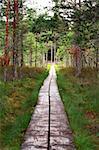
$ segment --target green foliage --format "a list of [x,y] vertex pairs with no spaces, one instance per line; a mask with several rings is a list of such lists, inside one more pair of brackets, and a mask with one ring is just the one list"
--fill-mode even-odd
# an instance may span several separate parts
[[[30,119],[36,105],[38,98],[38,93],[43,81],[47,75],[48,72],[45,69],[37,68],[32,69],[31,67],[32,76],[33,77],[29,78],[29,69],[28,71],[28,75],[21,80],[10,82],[6,83],[0,82],[0,143],[0,149],[4,150],[6,149],[15,150],[19,150],[26,130],[28,126]],[[24,72],[26,72],[26,68],[24,68]]]
[[4,44],[5,36],[4,23],[2,22],[0,22],[0,56],[2,53],[4,48]]
[[69,53],[69,49],[71,48],[73,42],[74,36],[74,32],[70,31],[65,33],[67,34],[65,35],[66,34],[61,34],[58,44],[57,55],[57,57],[61,59],[62,61],[64,58],[68,58]]
[[[97,144],[97,138],[98,126],[97,128],[98,120],[98,112],[99,112],[98,108],[99,102],[98,104],[99,95],[98,93],[99,89],[99,81],[95,80],[95,72],[93,76],[93,69],[89,75],[87,71],[84,71],[84,77],[79,79],[73,76],[74,72],[74,70],[69,68],[68,69],[64,68],[66,69],[60,70],[57,72],[58,76],[57,82],[58,82],[59,89],[64,105],[66,111],[68,115],[71,127],[73,131],[74,141],[78,150],[94,150],[99,148]],[[88,111],[90,115],[86,115],[87,113]],[[97,127],[96,128],[96,130],[94,130],[94,127]],[[85,75],[86,73],[86,77]]]
[[30,50],[28,49],[34,49],[36,44],[36,40],[34,34],[31,32],[27,32],[29,33],[25,34],[24,45],[24,49]]

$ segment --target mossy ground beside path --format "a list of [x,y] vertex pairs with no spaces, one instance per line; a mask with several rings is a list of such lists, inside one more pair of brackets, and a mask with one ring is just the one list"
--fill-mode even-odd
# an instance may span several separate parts
[[58,83],[59,89],[64,105],[66,112],[67,112],[71,127],[73,132],[75,144],[76,144],[77,150],[98,150],[99,148],[99,140],[98,142],[99,136],[99,112],[99,79],[97,78],[96,78],[94,70],[89,69],[83,70],[82,74],[80,78],[76,78],[74,75],[74,70],[71,68],[64,68],[62,69],[57,71],[58,77],[57,81]]
[[30,77],[28,71],[22,80],[12,81],[5,83],[1,81],[0,82],[0,143],[0,150],[19,150],[20,148],[20,146],[23,140],[24,134],[26,130],[32,115],[34,109],[37,103],[38,97],[38,93],[41,86],[48,73],[47,72],[45,69],[37,68],[38,69],[33,68],[35,69],[31,69],[31,71],[33,75]]

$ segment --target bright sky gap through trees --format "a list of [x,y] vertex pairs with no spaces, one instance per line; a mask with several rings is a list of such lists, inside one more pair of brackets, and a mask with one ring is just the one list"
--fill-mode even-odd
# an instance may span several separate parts
[[43,13],[47,10],[43,8],[46,8],[51,9],[53,5],[53,4],[52,0],[27,0],[26,3],[26,4],[29,8],[33,8],[37,10],[38,14]]

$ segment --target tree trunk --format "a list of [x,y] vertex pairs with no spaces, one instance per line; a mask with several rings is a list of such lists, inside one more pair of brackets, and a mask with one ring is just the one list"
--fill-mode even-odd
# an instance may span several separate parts
[[30,67],[32,67],[32,55],[33,51],[32,53],[32,47],[30,50]]
[[36,42],[35,55],[35,67],[37,67],[37,40],[36,38]]
[[43,51],[43,57],[42,55],[43,59],[42,57],[43,64],[44,66],[45,62],[45,53]]
[[99,63],[98,65],[99,61],[99,51],[97,47],[96,52],[96,70],[98,73],[99,69]]
[[17,44],[18,46],[18,38],[17,34],[18,24],[18,0],[14,0],[14,13],[13,26],[13,73],[14,79],[17,79],[18,77],[18,49],[16,48],[18,48]]
[[[9,11],[10,11],[10,0],[8,0],[7,6],[6,6],[6,38],[5,38],[5,49],[4,49],[4,56],[6,56],[7,57],[8,54],[8,48],[9,48]],[[4,64],[4,80],[6,82],[7,81],[7,65]],[[6,60],[5,60],[6,61]],[[5,62],[6,63],[6,62]]]
[[23,50],[23,35],[21,30],[21,34],[20,38],[21,42],[21,46],[20,53],[21,53],[20,58],[21,59],[20,62],[20,66],[22,67],[24,63]]
[[56,41],[54,41],[54,63],[56,63]]
[[79,76],[81,73],[82,65],[81,67],[82,59],[82,55],[81,50],[80,48],[79,55],[77,58],[77,62],[76,66],[77,64],[76,69],[76,76]]
[[45,57],[46,65],[48,61],[47,56],[47,51],[45,54]]
[[51,43],[51,64],[53,61],[53,43]]

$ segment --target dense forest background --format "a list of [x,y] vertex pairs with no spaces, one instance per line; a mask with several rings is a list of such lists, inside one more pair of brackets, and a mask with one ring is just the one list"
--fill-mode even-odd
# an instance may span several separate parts
[[93,0],[75,1],[53,0],[52,16],[49,15],[49,10],[46,9],[45,14],[40,14],[38,15],[36,11],[31,8],[27,8],[25,4],[25,0],[1,0],[0,3],[0,64],[3,68],[4,72],[4,80],[7,80],[7,70],[8,66],[12,66],[13,72],[12,78],[18,78],[18,70],[21,70],[22,67],[26,65],[33,66],[37,66],[44,65],[48,60],[48,52],[51,48],[54,49],[55,55],[54,61],[61,62],[67,66],[71,66],[76,68],[76,75],[79,76],[81,72],[81,69],[87,66],[88,67],[95,68],[98,72],[99,58],[99,50],[98,52],[99,44],[99,19],[98,21],[99,13],[99,4],[98,0],[91,1]]

